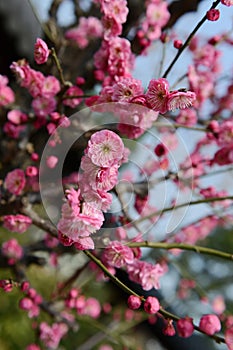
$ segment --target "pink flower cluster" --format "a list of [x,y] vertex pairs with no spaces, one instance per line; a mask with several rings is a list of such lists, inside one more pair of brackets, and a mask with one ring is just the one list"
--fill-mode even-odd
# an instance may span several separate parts
[[162,0],[148,0],[147,3],[146,16],[143,20],[141,24],[140,28],[137,32],[137,37],[142,49],[146,49],[151,43],[153,41],[160,38],[162,32],[162,28],[166,25],[170,17],[170,14],[168,10],[168,5],[166,1]]
[[22,169],[16,169],[8,173],[7,176],[6,176],[4,184],[6,189],[11,193],[17,196],[22,194],[23,191],[26,184],[26,180],[24,172]]
[[102,36],[103,32],[103,27],[101,22],[98,18],[90,16],[91,17],[85,18],[87,17],[80,17],[79,20],[79,25],[74,28],[68,30],[65,34],[66,39],[72,40],[73,41],[77,44],[80,49],[83,49],[88,46],[89,42],[94,39],[99,38]]
[[[166,269],[158,263],[154,264],[139,260],[140,256],[140,250],[136,251],[129,247],[123,242],[115,241],[111,241],[105,249],[102,258],[106,265],[112,268],[120,268],[125,267],[128,273],[130,279],[136,283],[140,284],[144,290],[149,290],[153,288],[159,289],[160,285],[159,282],[159,278],[164,274]],[[114,270],[111,272],[114,273]]]
[[146,99],[148,104],[152,109],[161,113],[165,113],[168,111],[178,109],[185,109],[192,106],[196,98],[195,92],[178,90],[169,92],[169,84],[167,80],[163,78],[158,79],[152,79],[149,84],[147,93],[146,94]]
[[100,316],[101,310],[101,306],[99,302],[96,298],[91,297],[87,298],[83,295],[76,289],[72,288],[74,289],[71,289],[66,299],[65,300],[65,304],[67,308],[76,310],[78,315],[86,315],[91,317],[92,318],[97,318]]
[[68,331],[68,326],[64,323],[53,323],[50,327],[46,322],[42,322],[40,325],[40,331],[39,336],[44,345],[50,349],[57,349],[61,340],[66,334]]
[[35,289],[30,287],[28,282],[24,282],[21,287],[21,290],[26,293],[26,296],[21,299],[20,298],[19,305],[20,309],[27,311],[29,319],[30,318],[37,317],[40,313],[40,305],[43,301],[43,300],[40,294],[39,295]]
[[48,114],[52,113],[56,109],[56,104],[55,95],[59,92],[61,88],[58,79],[51,75],[45,76],[39,71],[33,70],[25,60],[19,60],[21,61],[11,63],[11,70],[15,73],[22,87],[26,88],[33,98],[32,106],[37,117],[44,117]]
[[9,105],[10,104],[14,102],[15,98],[15,96],[13,90],[9,87],[7,86],[8,82],[8,78],[5,76],[0,75],[0,107]]
[[83,172],[80,177],[77,191],[73,189],[66,191],[67,201],[62,208],[62,216],[58,224],[59,236],[60,241],[65,245],[75,244],[77,249],[94,249],[94,243],[90,235],[102,226],[104,219],[103,212],[109,209],[113,197],[108,193],[116,184],[118,180],[118,168],[125,160],[125,150],[123,142],[118,135],[111,131],[107,130],[102,130],[93,134],[90,139],[84,155],[81,161],[81,168]]
[[[133,66],[134,58],[133,54],[132,54],[129,40],[119,37],[122,31],[122,25],[125,21],[128,13],[127,2],[126,0],[115,0],[109,1],[103,0],[99,0],[95,2],[99,3],[102,14],[103,12],[102,22],[104,30],[104,39],[102,42],[101,48],[97,52],[94,57],[94,61],[96,69],[96,77],[101,80],[104,80],[104,86],[109,85],[113,82],[117,81],[120,77],[126,77],[130,72]],[[109,77],[105,77],[106,73],[108,73]]]
[[13,109],[7,113],[7,118],[8,120],[4,125],[3,129],[6,134],[10,137],[17,139],[21,133],[22,132],[26,130],[26,125],[25,125],[28,119],[28,117],[26,114],[19,110]]

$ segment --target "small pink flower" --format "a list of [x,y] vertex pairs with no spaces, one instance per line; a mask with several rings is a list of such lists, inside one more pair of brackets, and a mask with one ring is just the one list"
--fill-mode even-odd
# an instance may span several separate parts
[[12,110],[10,111],[9,111],[7,115],[7,119],[11,122],[16,125],[20,125],[22,122],[26,122],[27,120],[28,119],[26,114],[19,110]]
[[43,97],[36,97],[38,98],[34,98],[32,102],[32,106],[37,117],[45,117],[54,111],[56,107],[56,101],[54,97],[47,98]]
[[230,326],[230,327],[226,329],[225,334],[225,338],[226,344],[228,348],[228,350],[233,350],[233,325]]
[[24,188],[26,183],[25,174],[24,176],[24,171],[20,169],[15,169],[7,174],[5,181],[5,186],[8,191],[16,196],[22,194]]
[[46,62],[47,62],[48,57],[50,52],[47,45],[42,39],[39,38],[38,37],[34,47],[34,58],[37,64],[42,64]]
[[208,20],[213,21],[217,21],[219,19],[220,15],[220,11],[217,9],[209,9],[211,10],[207,11],[206,16]]
[[61,89],[60,84],[58,80],[58,79],[53,76],[49,76],[45,77],[41,91],[41,95],[46,98],[50,98],[56,95]]
[[165,325],[162,331],[163,333],[164,334],[168,336],[174,336],[176,333],[173,323],[173,320],[169,319],[167,320],[165,320]]
[[185,109],[191,107],[196,99],[196,94],[193,92],[189,91],[185,92],[181,91],[177,90],[179,91],[173,91],[169,93],[168,97],[167,106],[168,110],[172,110],[172,111],[176,109]]
[[152,79],[149,84],[147,93],[146,94],[146,100],[153,110],[158,111],[161,113],[163,113],[167,112],[168,108],[167,103],[169,92],[169,85],[167,80],[163,78],[157,79],[159,80]]
[[11,239],[7,241],[5,241],[2,245],[2,253],[7,259],[8,257],[8,264],[10,265],[14,265],[17,261],[21,259],[23,255],[23,248],[21,247],[16,239]]
[[113,241],[105,248],[104,253],[104,258],[110,266],[120,268],[128,264],[132,263],[134,259],[134,255],[132,249],[125,245],[117,241]]
[[58,162],[58,158],[57,157],[52,155],[53,156],[49,156],[46,161],[47,166],[51,169],[55,168]]
[[9,280],[0,280],[0,289],[1,287],[4,291],[5,292],[7,293],[12,291],[13,287],[13,285],[11,281]]
[[148,296],[144,304],[144,309],[147,313],[152,314],[154,314],[158,312],[160,308],[160,305],[158,299],[156,297]]
[[38,345],[34,344],[29,344],[26,348],[25,350],[41,350],[41,349]]
[[30,177],[33,177],[37,175],[38,173],[38,168],[34,166],[28,166],[26,169],[26,175]]
[[95,298],[89,297],[91,298],[86,299],[85,305],[84,308],[84,314],[89,316],[94,319],[99,317],[101,312],[101,307],[99,301]]
[[128,298],[127,303],[129,308],[133,310],[139,309],[141,305],[142,302],[141,301],[140,297],[134,295],[130,295]]
[[216,315],[212,314],[206,314],[208,315],[203,315],[200,320],[199,326],[202,331],[209,335],[212,335],[221,330],[221,324],[219,319]]
[[59,345],[60,341],[64,336],[67,333],[68,329],[67,325],[64,323],[55,323],[50,326],[45,322],[40,323],[40,339],[45,345],[47,347],[51,349],[57,349],[58,345]]
[[16,215],[5,215],[3,218],[3,226],[12,232],[23,233],[27,230],[32,223],[32,219],[24,215],[18,214]]
[[102,167],[109,167],[120,162],[123,157],[124,151],[124,145],[120,137],[115,133],[109,130],[101,130],[101,131],[94,133],[91,137],[88,143],[87,154],[95,165]]
[[189,317],[184,317],[186,318],[182,318],[177,321],[177,329],[179,336],[186,338],[191,336],[193,334],[194,330],[193,319]]
[[8,82],[8,78],[4,76],[0,75],[0,107],[2,106],[6,106],[9,104],[14,102],[15,98],[15,96],[13,90],[9,87],[7,86]]
[[233,6],[233,0],[221,0],[221,3],[224,5],[229,6],[227,7]]
[[63,104],[72,108],[74,108],[78,106],[82,101],[83,100],[82,98],[83,92],[79,87],[75,86],[71,86],[66,92],[66,96],[70,98],[68,98],[63,100]]

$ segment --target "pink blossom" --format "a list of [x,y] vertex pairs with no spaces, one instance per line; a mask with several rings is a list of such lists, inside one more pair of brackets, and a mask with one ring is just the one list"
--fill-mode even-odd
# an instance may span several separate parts
[[93,134],[88,142],[87,153],[93,163],[98,166],[103,167],[109,167],[120,162],[123,156],[124,149],[124,145],[120,137],[115,133],[109,130],[102,130]]
[[163,78],[161,78],[157,80],[156,79],[152,79],[149,84],[147,93],[146,94],[146,98],[148,103],[151,107],[153,110],[158,111],[161,113],[163,113],[167,112],[168,108],[167,102],[168,102],[169,89],[169,85],[167,80]]
[[45,345],[45,346],[50,348],[51,349],[57,349],[58,346],[61,340],[68,331],[68,326],[64,323],[55,323],[50,326],[45,322],[40,323],[40,339]]
[[230,326],[230,327],[226,329],[225,334],[225,338],[226,344],[228,348],[228,350],[233,350],[233,325]]
[[143,93],[143,89],[142,86],[141,81],[130,77],[126,78],[124,78],[119,81],[112,86],[113,91],[112,100],[118,102],[128,102],[134,97]]
[[206,16],[208,20],[213,21],[217,21],[219,19],[220,15],[220,11],[217,9],[209,9],[211,10],[207,11]]
[[145,303],[144,304],[144,309],[147,313],[152,314],[154,314],[158,312],[160,308],[160,305],[158,299],[156,297],[148,296],[146,299]]
[[38,97],[32,100],[32,106],[37,117],[45,117],[54,111],[56,107],[56,101],[54,97],[47,98],[43,97]]
[[196,98],[196,94],[193,92],[189,91],[185,92],[181,91],[177,90],[179,91],[173,91],[169,93],[167,102],[167,106],[168,110],[172,110],[173,111],[176,109],[184,109],[188,108],[192,106]]
[[80,17],[78,26],[74,28],[68,30],[65,34],[66,39],[73,40],[79,47],[79,48],[83,49],[88,46],[90,40],[101,37],[103,32],[103,28],[101,23],[99,19],[91,16],[87,18],[85,17]]
[[26,348],[25,350],[41,350],[41,349],[38,345],[34,344],[29,344]]
[[104,27],[104,33],[103,35],[105,40],[109,40],[112,37],[120,35],[122,32],[122,24],[117,21],[116,18],[110,15],[105,15],[102,19],[103,29]]
[[101,9],[105,16],[112,16],[118,23],[122,23],[121,24],[126,22],[127,15],[129,10],[128,11],[127,5],[127,1],[125,0],[118,0],[104,1],[105,0],[101,1]]
[[165,334],[167,336],[174,336],[176,333],[173,323],[173,320],[171,319],[167,319],[169,320],[164,320],[165,324],[162,330],[163,334]]
[[168,7],[167,3],[163,1],[159,1],[156,3],[157,2],[152,2],[148,4],[146,12],[146,16],[149,23],[158,25],[159,27],[163,27],[168,21],[170,17],[170,14],[167,7]]
[[71,86],[66,92],[66,96],[70,98],[68,98],[63,100],[63,104],[72,108],[74,108],[78,106],[82,101],[82,98],[83,92],[80,88],[76,86]]
[[26,175],[30,177],[36,176],[38,173],[38,168],[34,166],[28,166],[26,169]]
[[99,301],[95,298],[94,298],[91,297],[86,299],[84,309],[84,314],[89,316],[94,319],[99,317],[101,312],[101,307]]
[[24,188],[26,183],[26,180],[25,175],[23,170],[19,169],[16,169],[8,173],[5,179],[5,186],[8,191],[16,196],[22,194]]
[[208,315],[203,315],[200,320],[199,326],[202,331],[209,335],[212,335],[221,330],[221,324],[219,319],[216,315],[212,314],[206,314]]
[[176,49],[180,49],[183,45],[183,42],[180,40],[174,40],[173,45]]
[[127,303],[129,308],[133,310],[141,308],[140,307],[142,302],[140,297],[134,295],[130,295],[128,298]]
[[11,122],[16,125],[18,125],[27,121],[27,119],[28,119],[26,114],[19,110],[12,110],[7,113],[7,119]]
[[37,39],[34,48],[34,58],[37,64],[42,64],[46,62],[47,62],[48,57],[50,52],[47,45],[42,39],[38,38]]
[[41,96],[45,97],[46,98],[50,98],[54,96],[61,90],[60,83],[57,78],[56,78],[53,76],[48,76],[44,78],[43,85],[41,89]]
[[7,293],[12,291],[13,287],[13,285],[11,281],[9,280],[0,280],[0,289],[1,287],[4,291],[5,292]]
[[81,167],[84,171],[83,177],[85,182],[87,182],[93,190],[108,191],[109,191],[117,184],[118,178],[118,164],[114,164],[110,167],[100,167],[94,164],[91,159],[87,156],[83,156],[81,162]]
[[118,124],[118,128],[120,132],[128,137],[133,139],[137,138],[143,134],[148,129],[152,126],[154,120],[155,121],[158,117],[159,113],[151,110],[142,111],[141,109],[137,110],[135,107],[135,104],[131,104],[132,108],[128,107],[128,111],[121,111],[120,114],[120,123]]
[[184,317],[186,318],[182,318],[177,321],[177,329],[179,336],[186,338],[191,336],[193,334],[194,330],[193,319],[189,317]]
[[224,5],[229,6],[227,7],[233,6],[233,0],[221,0],[221,3]]
[[7,229],[14,232],[20,233],[24,233],[29,228],[32,223],[32,219],[24,215],[18,214],[16,215],[5,215],[3,218],[3,226]]
[[52,169],[55,168],[58,162],[58,158],[55,156],[52,155],[50,156],[46,159],[46,163],[48,167]]
[[89,237],[90,234],[94,232],[102,226],[104,219],[102,212],[94,207],[93,205],[83,202],[81,210],[78,214],[78,210],[74,211],[68,203],[63,204],[62,209],[62,217],[58,224],[58,230],[62,233],[67,236],[75,242],[79,242],[80,239],[84,238]]
[[16,239],[11,239],[9,240],[4,242],[1,249],[2,253],[8,260],[8,264],[10,265],[14,265],[17,261],[21,259],[23,255],[23,248],[21,247]]
[[10,122],[6,122],[4,125],[3,130],[8,136],[9,137],[13,137],[11,138],[17,139],[19,138],[21,133],[26,129],[26,126],[24,125],[16,125]]
[[144,263],[142,266],[139,274],[140,278],[140,285],[141,283],[143,289],[145,290],[149,290],[153,288],[158,289],[160,288],[159,279],[164,273],[164,270],[161,265],[157,263],[155,265],[144,262]]
[[212,302],[212,306],[213,310],[216,314],[220,315],[225,311],[226,307],[224,299],[222,295],[217,295]]
[[0,75],[0,107],[2,106],[6,106],[9,104],[13,103],[15,99],[15,96],[13,90],[9,87],[7,86],[8,82],[8,78],[4,76]]
[[185,110],[181,110],[177,116],[176,118],[176,122],[179,124],[185,125],[188,126],[192,126],[196,124],[197,120],[197,114],[195,110],[191,109],[187,109]]
[[94,243],[93,239],[89,236],[85,237],[82,237],[76,238],[76,240],[74,244],[75,248],[79,250],[83,250],[94,249]]
[[109,265],[115,267],[120,268],[128,264],[131,264],[134,260],[134,255],[132,249],[125,245],[117,241],[113,241],[105,248],[104,253],[104,258]]

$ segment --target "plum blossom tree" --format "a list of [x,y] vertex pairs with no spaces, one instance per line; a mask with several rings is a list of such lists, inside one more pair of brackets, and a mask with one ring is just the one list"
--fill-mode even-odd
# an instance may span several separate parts
[[[144,344],[134,335],[134,328],[146,320],[169,339],[185,338],[191,350],[193,333],[202,333],[214,343],[221,344],[228,350],[233,350],[233,313],[232,300],[222,287],[230,282],[211,286],[219,276],[223,260],[225,277],[230,276],[233,257],[231,240],[221,249],[221,238],[232,225],[232,186],[224,185],[229,179],[233,161],[233,85],[231,77],[224,77],[221,58],[223,47],[232,48],[233,42],[231,30],[205,39],[196,33],[209,20],[216,27],[225,6],[230,12],[233,1],[209,1],[208,9],[185,40],[177,39],[181,34],[176,32],[173,5],[164,0],[149,0],[133,14],[131,0],[94,0],[86,7],[74,0],[77,22],[68,29],[58,26],[56,15],[62,0],[51,3],[49,22],[42,24],[44,39],[38,37],[33,48],[34,62],[29,62],[24,58],[12,62],[10,67],[15,80],[0,75],[1,164],[0,170],[1,234],[0,263],[1,270],[0,291],[5,300],[17,292],[19,311],[30,324],[30,337],[24,337],[20,346],[26,350],[63,349],[106,349],[142,349]],[[162,62],[159,75],[149,80],[146,86],[134,76],[135,61],[141,56],[148,55],[155,42],[165,54],[167,49],[170,64]],[[185,53],[189,51],[190,63],[182,76],[176,76],[175,67]],[[174,299],[179,300],[185,308],[168,308],[175,305]],[[129,296],[118,298],[119,289]],[[162,297],[169,288],[168,298]],[[176,81],[170,78],[170,73],[174,74]],[[203,260],[210,268],[205,270]],[[2,345],[7,349],[7,341]]]

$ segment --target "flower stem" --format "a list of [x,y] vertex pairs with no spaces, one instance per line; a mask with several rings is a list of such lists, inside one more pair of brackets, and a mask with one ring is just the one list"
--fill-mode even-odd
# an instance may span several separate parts
[[72,86],[72,84],[64,79],[63,71],[58,57],[56,53],[55,48],[51,48],[51,54],[56,65],[59,75],[61,82],[64,86],[68,86],[68,87]]
[[[180,56],[185,49],[189,44],[191,40],[194,36],[198,30],[207,19],[206,13],[201,20],[198,23],[194,29],[190,34],[182,46],[178,51],[176,55],[163,75],[163,78],[166,78],[169,73]],[[217,7],[217,6],[220,2],[220,0],[216,0],[218,1],[214,1],[210,9],[213,9]]]
[[[94,262],[95,262],[98,267],[104,272],[104,274],[110,278],[113,283],[114,281],[114,283],[128,294],[138,296],[144,302],[145,302],[146,298],[139,295],[130,288],[127,286],[115,276],[111,274],[104,264],[94,255],[89,251],[87,250],[82,251]],[[167,319],[171,319],[175,321],[177,321],[181,318],[176,315],[163,309],[163,307],[160,307],[159,313],[165,318]],[[218,343],[225,343],[225,339],[222,337],[215,335],[211,335],[213,336],[208,336],[213,339]],[[202,331],[198,326],[194,325],[194,329],[206,335],[208,335]]]
[[138,224],[148,219],[151,219],[156,216],[163,214],[163,213],[178,209],[188,206],[201,204],[214,202],[226,200],[233,200],[233,196],[226,196],[222,197],[216,197],[201,199],[195,201],[183,203],[178,205],[171,206],[157,211],[155,211],[145,216],[138,219],[134,220],[134,223]]
[[183,243],[176,243],[156,242],[150,242],[146,241],[142,242],[131,242],[126,245],[132,248],[135,247],[145,247],[163,249],[169,250],[172,249],[179,249],[193,251],[200,254],[205,254],[215,256],[233,261],[233,254],[228,253],[218,250],[213,249],[211,248],[194,245],[187,244]]

